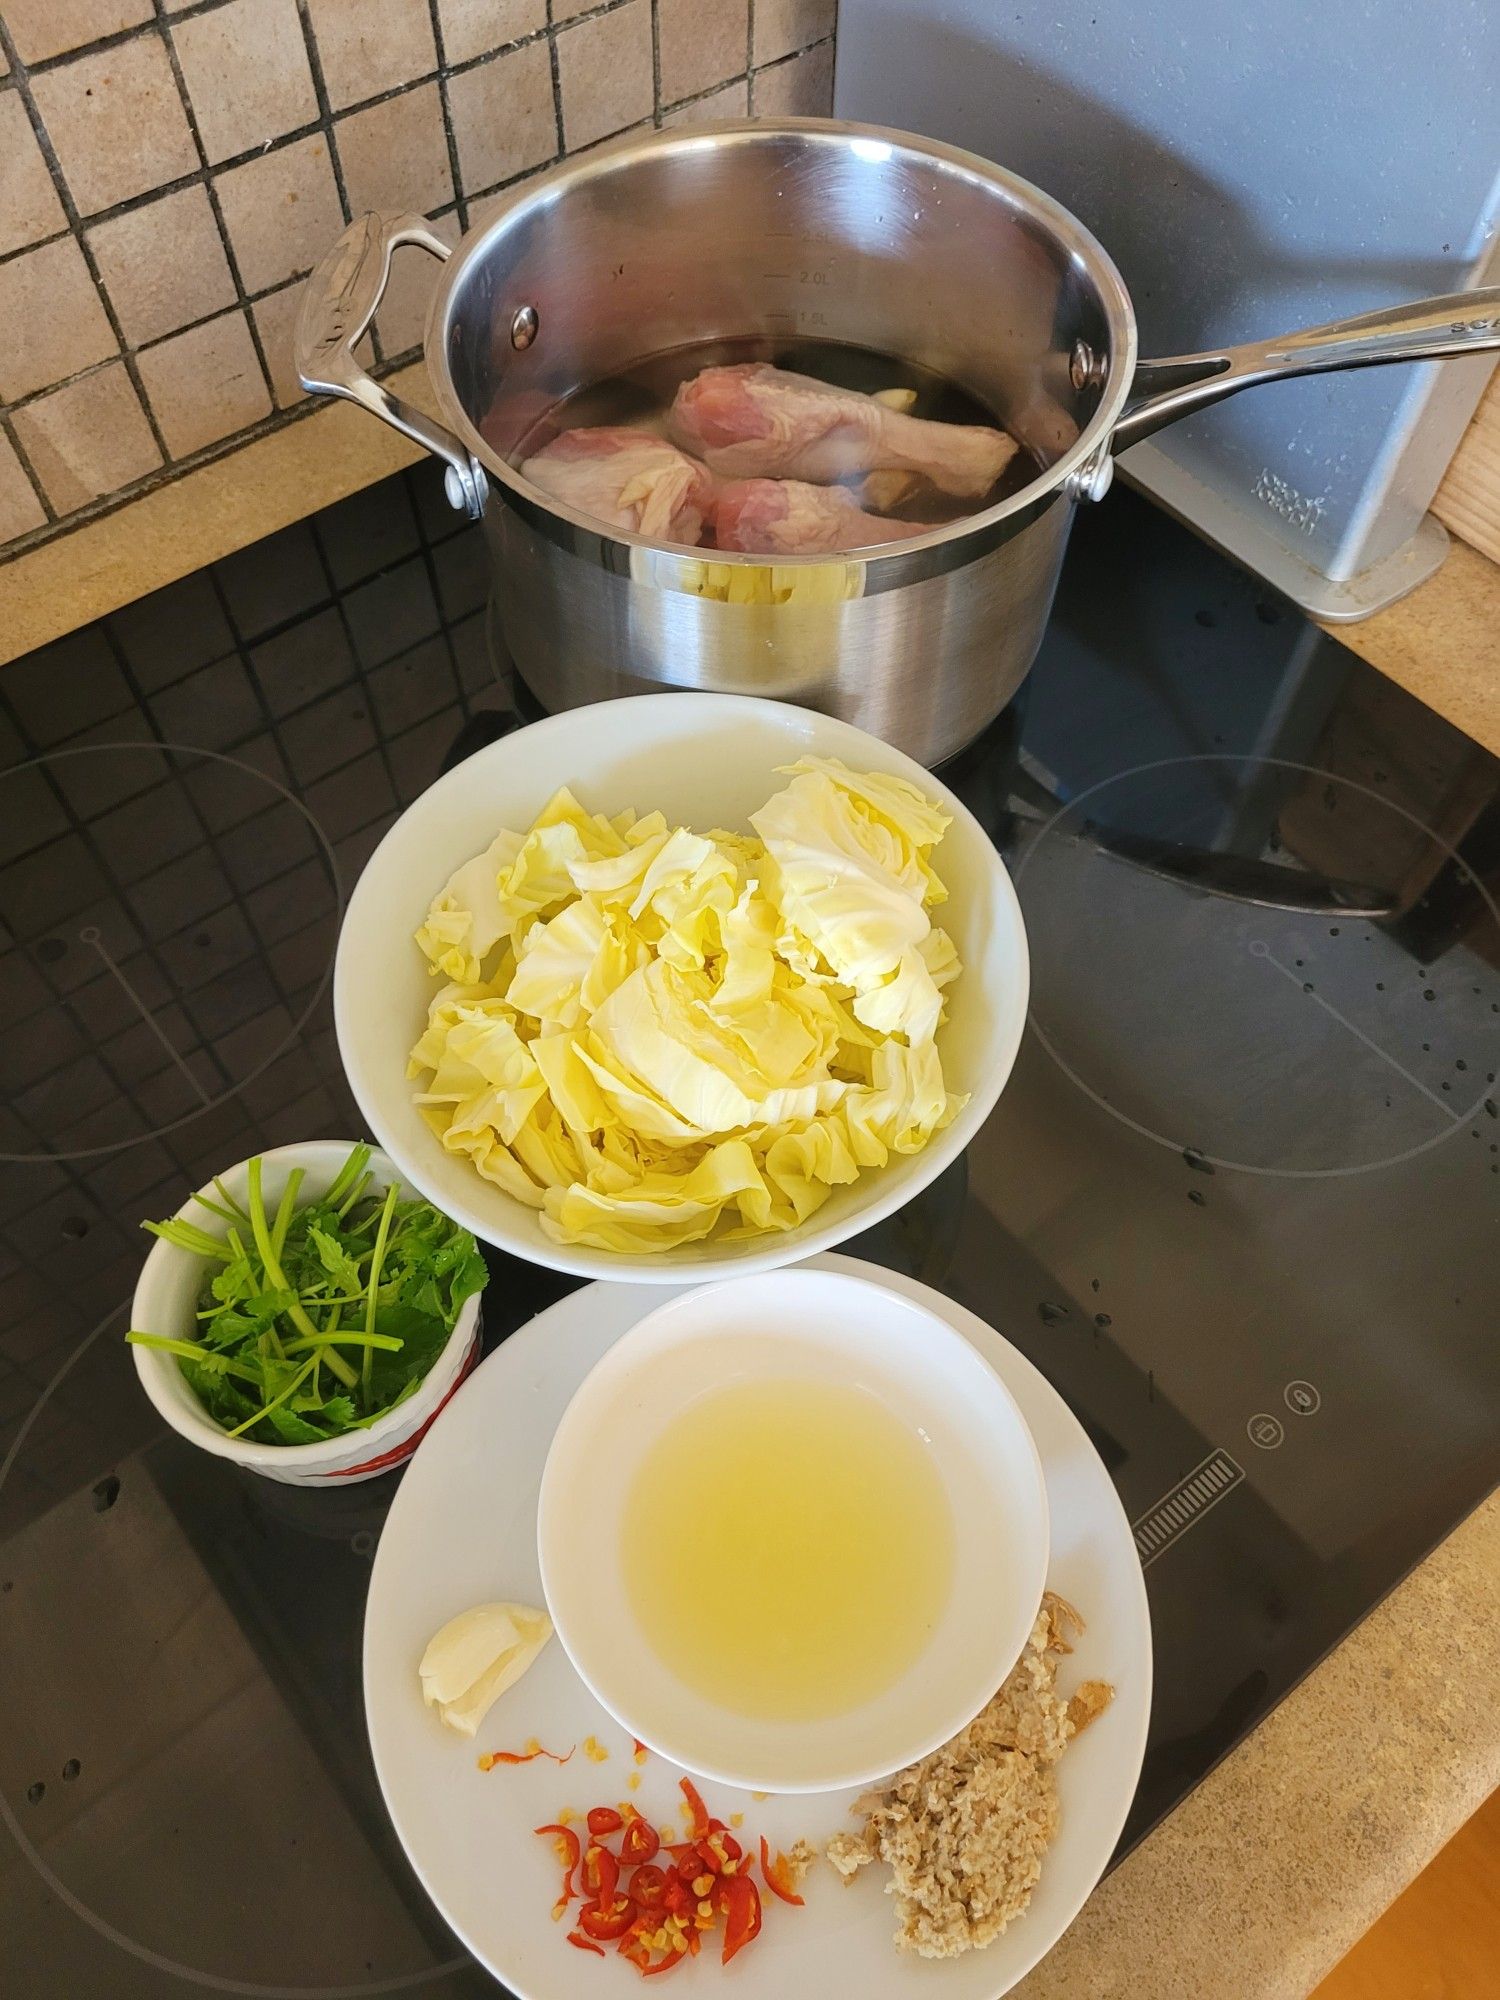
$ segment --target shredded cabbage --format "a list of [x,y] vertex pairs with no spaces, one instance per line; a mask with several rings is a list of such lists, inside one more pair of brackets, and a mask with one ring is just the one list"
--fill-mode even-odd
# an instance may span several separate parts
[[948,893],[930,863],[949,819],[906,781],[808,757],[787,768],[788,784],[751,817],[752,834],[670,827],[661,814],[590,815],[565,787],[523,834],[506,830],[444,885],[415,936],[433,974],[445,977],[408,1064],[418,1106],[446,1148],[531,1208],[554,1240],[629,1254],[798,1226],[859,1173],[921,1149],[965,1102],[947,1090],[935,1038],[944,1016],[943,991],[962,971],[953,942],[927,914]]

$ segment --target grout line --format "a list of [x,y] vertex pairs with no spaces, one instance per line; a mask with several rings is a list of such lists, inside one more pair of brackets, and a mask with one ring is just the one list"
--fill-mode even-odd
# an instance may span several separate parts
[[[13,70],[28,77],[44,76],[80,60],[111,52],[151,31],[159,16],[153,17],[86,42],[52,56],[40,58],[35,63],[28,63],[18,57],[12,64]],[[218,4],[227,4],[227,0],[218,0]]]
[[560,78],[560,61],[558,33],[554,20],[553,0],[546,0],[546,18],[548,31],[550,72],[553,96],[556,143],[556,159],[566,156],[566,146]]
[[756,11],[757,0],[747,0],[746,48],[745,53],[745,111],[747,116],[753,115]]
[[[8,409],[0,409],[0,432],[9,443],[26,477],[29,481],[49,527],[57,524],[64,518],[57,513],[11,421],[11,413]],[[45,533],[45,528],[31,531],[39,535]]]
[[[171,463],[171,456],[111,299],[86,236],[80,214],[39,111],[24,68],[16,68],[16,86],[53,179],[55,191],[63,207],[101,307],[119,348],[119,354],[138,399],[153,439],[165,465]],[[9,29],[0,14],[0,46],[15,68],[18,61]]]
[[449,68],[439,5],[439,0],[428,0],[438,65],[437,74],[440,107],[452,183],[461,234],[468,229],[468,212],[448,89]]
[[74,233],[66,225],[61,229],[0,254],[0,267],[34,251],[51,246],[68,239]]
[[[134,355],[149,354],[172,340],[247,310],[302,282],[308,274],[303,271],[262,290],[244,294],[233,303],[213,310],[140,344],[130,351]],[[55,383],[16,399],[4,408],[6,413],[21,411],[61,389],[83,381],[115,364],[121,357],[109,356]],[[185,458],[171,462],[177,466],[185,466],[191,462]],[[453,212],[445,208],[434,220]],[[247,431],[233,436],[249,435]]]
[[[322,121],[315,120],[261,145],[229,158],[206,170],[202,168],[174,178],[105,208],[90,212],[83,219],[87,228],[94,228],[134,212],[174,193],[205,183],[212,174],[222,175],[234,168],[282,150],[307,137],[327,134]],[[1,265],[59,238],[65,231],[0,255]]]
[[706,88],[694,92],[690,95],[670,102],[662,108],[664,116],[706,101],[726,89],[743,82],[747,87],[747,103],[751,72],[745,71],[724,78]]
[[650,0],[652,56],[652,124],[660,129],[664,109],[662,90],[660,0]]
[[[333,128],[357,112],[375,108],[430,82],[444,84],[454,77],[462,76],[507,54],[548,38],[549,31],[544,28],[446,69],[435,70],[333,112],[329,107],[319,117],[255,146],[211,164],[206,170],[191,172],[86,215],[83,219],[89,228],[118,218],[163,197],[284,149],[302,139],[320,134],[329,139],[335,174],[346,209],[345,221],[352,219],[332,138]],[[71,233],[65,230],[0,254],[0,265]],[[629,4],[631,0],[607,0],[607,4],[575,18],[581,24]],[[0,81],[0,91],[18,84],[23,66],[13,57],[13,76]],[[156,31],[162,24],[160,19],[131,31],[136,34]],[[233,0],[210,0],[210,5],[197,11],[206,13]],[[313,63],[315,88],[321,79],[320,66]],[[196,15],[171,16],[174,23]],[[320,105],[325,101],[326,93],[320,93]]]
[[248,295],[224,215],[216,182],[209,170],[210,164],[196,114],[180,63],[173,36],[168,29],[164,0],[154,0],[157,19],[188,127],[204,176],[203,185],[236,295],[236,307],[246,327],[262,376],[271,411],[277,407],[275,386],[255,316],[249,309]]
[[[321,57],[306,0],[295,0],[320,114],[319,122],[327,135],[329,156],[345,224],[353,221],[353,213],[346,186],[342,162],[335,139],[335,119],[322,67]],[[417,87],[415,82],[387,93],[390,98],[402,94],[404,90]]]
[[[43,75],[84,57],[108,51],[148,31],[153,24],[146,21],[85,42],[55,55],[39,59],[34,63],[21,65],[28,75]],[[184,20],[217,11],[230,4],[233,0],[200,0],[200,4],[180,10],[172,19]],[[158,9],[157,19],[162,18]]]

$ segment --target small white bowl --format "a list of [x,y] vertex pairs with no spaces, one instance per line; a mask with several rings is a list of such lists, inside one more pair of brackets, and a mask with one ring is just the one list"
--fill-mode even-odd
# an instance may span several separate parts
[[[489,1243],[532,1262],[592,1278],[676,1284],[776,1268],[833,1247],[903,1206],[956,1159],[982,1126],[1012,1070],[1027,1014],[1029,963],[1020,905],[993,840],[958,798],[912,759],[852,725],[792,705],[742,696],[682,691],[614,700],[564,712],[503,737],[445,774],[401,815],[366,865],[349,903],[338,944],[334,988],[338,1043],[349,1082],[369,1126],[405,1175],[437,1205]],[[661,810],[669,820],[697,828],[747,829],[749,816],[786,782],[782,769],[806,754],[837,758],[856,770],[896,775],[917,786],[953,817],[934,858],[951,896],[934,914],[958,947],[963,974],[945,993],[950,1015],[937,1036],[948,1087],[969,1099],[956,1118],[918,1153],[896,1157],[835,1191],[802,1228],[631,1255],[556,1243],[545,1234],[534,1211],[480,1176],[468,1158],[446,1151],[414,1102],[406,1064],[437,987],[412,939],[434,896],[458,867],[488,847],[501,827],[524,829],[564,783],[590,811]]]
[[[965,1726],[991,1697],[1019,1656],[1040,1604],[1048,1562],[1048,1511],[1041,1463],[1026,1423],[1002,1381],[963,1336],[915,1302],[872,1282],[829,1272],[797,1269],[709,1286],[680,1296],[641,1320],[608,1351],[577,1390],[553,1437],[539,1492],[538,1544],[543,1590],[559,1636],[580,1677],[625,1730],[670,1760],[696,1773],[739,1787],[776,1793],[820,1792],[873,1782],[930,1752]],[[631,1606],[618,1549],[618,1503],[657,1437],[696,1399],[734,1382],[789,1378],[863,1387],[927,1438],[950,1504],[954,1531],[953,1587],[926,1648],[891,1687],[848,1712],[808,1722],[747,1718],[683,1685],[655,1653]],[[707,1539],[700,1560],[713,1560],[714,1495],[683,1495],[683,1518],[701,1521]]]
[[[138,1344],[131,1349],[143,1388],[163,1418],[192,1443],[270,1479],[302,1487],[372,1479],[409,1457],[478,1354],[480,1295],[466,1301],[443,1350],[411,1396],[368,1428],[312,1444],[273,1446],[230,1437],[207,1415],[173,1354]],[[131,1326],[138,1330],[179,1338],[196,1338],[196,1315],[207,1261],[157,1238],[142,1270],[133,1299]],[[303,1192],[310,1198],[328,1189],[348,1157],[354,1141],[318,1141],[281,1147],[263,1152],[262,1187],[268,1204],[279,1200],[291,1169],[304,1168]],[[394,1180],[408,1198],[416,1195],[385,1154],[375,1149],[370,1156],[371,1190],[383,1192]],[[218,1237],[225,1225],[191,1199],[177,1216]],[[248,1162],[242,1162],[219,1177],[237,1201],[248,1192]],[[198,1192],[217,1200],[212,1182]]]

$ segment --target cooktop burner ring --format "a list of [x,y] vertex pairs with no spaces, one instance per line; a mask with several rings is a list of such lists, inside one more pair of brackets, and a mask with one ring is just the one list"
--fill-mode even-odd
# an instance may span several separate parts
[[[328,987],[345,898],[335,850],[314,814],[292,790],[269,773],[230,754],[180,742],[145,739],[59,747],[0,770],[0,787],[28,772],[43,773],[71,759],[146,756],[160,761],[162,773],[95,816],[80,813],[64,793],[60,805],[69,823],[58,837],[22,854],[17,865],[32,862],[49,847],[76,841],[80,859],[111,888],[124,934],[140,933],[124,950],[108,935],[97,905],[69,912],[60,923],[41,925],[24,938],[13,923],[11,952],[24,955],[28,970],[49,987],[53,1004],[77,1032],[62,1061],[8,1093],[16,1102],[85,1065],[109,1069],[102,1059],[112,1038],[122,1043],[132,1029],[144,1048],[171,1066],[144,1077],[143,1084],[160,1087],[161,1076],[174,1078],[179,1102],[188,1096],[196,1100],[156,1118],[131,1101],[129,1080],[113,1076],[121,1105],[144,1120],[139,1129],[95,1145],[0,1147],[0,1163],[61,1163],[105,1157],[178,1129],[248,1087],[294,1044]],[[290,805],[308,830],[332,897],[312,921],[329,921],[332,933],[318,977],[298,1005],[289,1008],[285,1031],[241,1070],[218,1060],[214,1030],[201,1031],[185,1054],[161,1023],[159,1013],[188,1006],[162,969],[162,941],[153,938],[128,900],[133,883],[110,880],[113,870],[93,832],[99,818],[164,785],[177,784],[203,828],[201,853],[171,856],[156,874],[210,854],[224,871],[223,903],[210,915],[184,926],[203,947],[213,945],[205,927],[219,917],[243,911],[249,898],[222,860],[218,841],[237,830],[238,823],[216,830],[204,822],[173,759],[197,759],[245,775],[272,795],[268,808]],[[70,1005],[84,983],[65,988],[54,973],[72,944],[99,961],[101,981],[110,981],[118,1012],[107,1028],[78,1023]],[[140,992],[135,967],[144,961],[153,973],[153,992]],[[256,966],[269,955],[256,934]],[[6,869],[0,866],[0,906],[4,901]],[[275,886],[270,881],[253,885],[250,896]],[[16,1123],[29,1122],[12,1105]]]
[[[1360,1026],[1351,1013],[1318,993],[1302,957],[1278,949],[1266,932],[1293,913],[1260,909],[1231,897],[1195,896],[1194,902],[1240,912],[1242,928],[1258,932],[1241,940],[1246,974],[1253,966],[1278,976],[1275,988],[1335,1023],[1337,1035],[1424,1103],[1438,1108],[1446,1122],[1438,1129],[1369,1157],[1326,1164],[1300,1164],[1241,1157],[1224,1145],[1214,1146],[1203,1122],[1185,1121],[1178,1137],[1113,1097],[1088,1075],[1089,1062],[1069,1055],[1066,1035],[1046,1018],[1047,997],[1044,993],[1052,896],[1042,897],[1035,908],[1028,907],[1023,886],[1052,846],[1087,847],[1090,861],[1118,871],[1111,879],[1157,899],[1183,897],[1188,885],[1129,868],[1123,856],[1109,855],[1106,838],[1090,843],[1085,831],[1091,815],[1111,789],[1194,767],[1240,767],[1248,774],[1321,781],[1330,812],[1338,793],[1351,793],[1394,816],[1457,869],[1500,934],[1500,907],[1478,875],[1446,839],[1376,787],[1308,763],[1246,753],[1214,752],[1151,760],[1107,775],[1070,799],[1036,829],[1013,871],[1023,904],[1032,951],[1033,981],[1028,1024],[1051,1059],[1078,1089],[1124,1126],[1160,1147],[1182,1155],[1204,1172],[1223,1170],[1276,1179],[1331,1179],[1393,1167],[1433,1150],[1463,1129],[1484,1130],[1486,1119],[1500,1117],[1494,1093],[1495,1074],[1500,1068],[1500,999],[1492,1000],[1484,1061],[1458,1060],[1455,1069],[1477,1073],[1479,1085],[1471,1103],[1459,1110]],[[1365,920],[1330,911],[1317,915],[1296,912],[1301,923],[1319,925],[1328,936],[1354,936]],[[1083,982],[1097,999],[1100,981],[1097,969]],[[1151,995],[1158,1021],[1167,1002],[1163,993]],[[1175,969],[1190,979],[1200,968],[1184,960]],[[1101,1025],[1097,1005],[1084,1027],[1097,1031]],[[1424,983],[1421,996],[1426,1003],[1437,999],[1435,987]],[[1420,981],[1435,981],[1437,973],[1418,967]],[[1452,1079],[1442,1079],[1441,1090],[1452,1098]],[[1221,915],[1221,927],[1229,928],[1230,918]],[[1109,821],[1107,807],[1098,816]]]
[[[30,1839],[4,1789],[0,1787],[0,1815],[25,1859],[45,1885],[70,1911],[98,1935],[133,1958],[171,1976],[216,1992],[248,1996],[250,2000],[370,2000],[425,1985],[473,1963],[465,1953],[388,1979],[333,1985],[294,1985],[243,1980],[193,1967],[136,1939],[87,1904],[60,1877]],[[126,1317],[130,1301],[124,1301],[104,1317],[64,1358],[27,1414],[0,1465],[1,1494],[31,1432],[57,1390],[97,1341]]]

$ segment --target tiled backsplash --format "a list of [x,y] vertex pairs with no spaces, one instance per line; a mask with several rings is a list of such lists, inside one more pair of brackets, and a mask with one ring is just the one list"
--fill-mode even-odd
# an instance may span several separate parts
[[[638,126],[671,126],[712,117],[826,112],[831,107],[834,0],[309,0],[0,0],[0,562],[293,416],[303,397],[290,362],[291,331],[305,275],[349,219],[366,208],[423,209],[450,242],[483,216],[490,197],[566,155]],[[387,369],[414,357],[436,268],[428,258],[401,257],[374,328],[376,363]]]

